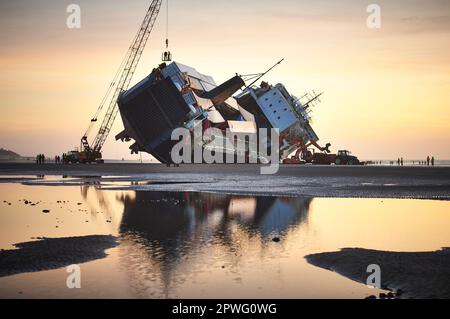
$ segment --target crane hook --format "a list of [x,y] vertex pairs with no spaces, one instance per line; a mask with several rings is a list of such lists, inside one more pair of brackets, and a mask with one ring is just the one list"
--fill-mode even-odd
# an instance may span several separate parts
[[170,51],[169,50],[169,0],[166,0],[166,6],[167,4],[166,13],[166,40],[165,42],[166,46],[166,50],[162,55],[162,61],[165,62],[171,62],[172,60],[172,55]]

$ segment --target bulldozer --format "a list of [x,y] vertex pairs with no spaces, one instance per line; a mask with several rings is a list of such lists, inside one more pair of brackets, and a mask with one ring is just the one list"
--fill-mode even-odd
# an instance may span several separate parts
[[351,155],[351,152],[347,150],[341,150],[336,154],[332,154],[324,152],[320,153],[313,153],[309,152],[310,156],[305,159],[305,162],[317,165],[338,165],[342,166],[347,165],[351,166],[354,165],[362,165],[365,163],[360,162],[356,156]]
[[336,156],[335,161],[334,159],[334,164],[339,165],[361,165],[361,163],[357,157],[352,155],[351,156],[351,152],[347,150],[340,150]]
[[[351,155],[351,152],[347,150],[341,150],[336,154],[331,154],[329,149],[332,144],[327,144],[326,147],[321,147],[316,144],[317,143],[305,145],[304,143],[299,143],[300,148],[297,151],[293,156],[284,160],[282,164],[302,164],[325,165],[337,165],[341,166],[348,165],[365,165],[355,156]],[[315,149],[309,149],[307,148],[312,145],[316,146],[320,150],[317,153]]]

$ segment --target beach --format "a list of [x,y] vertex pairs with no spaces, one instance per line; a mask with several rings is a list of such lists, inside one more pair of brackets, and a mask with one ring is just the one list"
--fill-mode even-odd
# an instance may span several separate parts
[[171,191],[186,191],[184,190],[246,194],[328,197],[394,198],[440,199],[445,200],[450,199],[450,167],[409,167],[375,166],[325,166],[281,165],[279,171],[273,175],[261,175],[259,165],[183,165],[177,168],[156,164],[114,164],[92,165],[66,165],[0,164],[1,181],[15,181],[17,177],[39,184],[39,176],[60,176],[59,181],[40,181],[47,185],[65,185],[63,177],[76,177],[78,183],[101,181],[108,183],[110,188],[119,189]]
[[[442,247],[450,247],[450,237],[447,226],[450,222],[450,167],[412,167],[368,166],[362,167],[284,166],[274,175],[261,175],[258,165],[183,165],[178,168],[152,164],[67,165],[1,163],[0,168],[0,228],[0,296],[4,298],[278,298],[364,298],[392,296],[396,298],[448,298],[448,279],[449,260],[447,251]],[[367,265],[380,264],[382,275],[382,287],[373,289],[365,284]],[[82,272],[82,289],[66,289],[67,267],[79,264]]]

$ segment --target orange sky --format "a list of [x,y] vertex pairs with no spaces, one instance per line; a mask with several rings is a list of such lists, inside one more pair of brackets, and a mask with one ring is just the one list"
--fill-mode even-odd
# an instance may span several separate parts
[[[246,74],[262,72],[283,56],[286,61],[265,78],[272,83],[283,82],[292,94],[299,95],[311,90],[325,91],[323,102],[314,109],[314,127],[324,144],[331,141],[333,150],[347,148],[364,159],[422,158],[432,154],[441,159],[450,157],[450,2],[438,0],[428,1],[376,1],[381,6],[382,26],[379,30],[367,29],[367,5],[375,1],[303,1],[293,0],[271,1],[229,1],[171,0],[170,25],[171,48],[175,60],[195,67],[201,72],[214,76],[217,82],[225,81],[236,73]],[[33,0],[0,1],[0,105],[2,113],[0,120],[0,146],[27,156],[42,152],[49,156],[66,151],[76,146],[105,92],[142,20],[150,0],[116,1],[76,1],[82,8],[82,29],[72,31],[66,27],[66,8],[70,1]],[[147,75],[159,63],[164,41],[165,14],[163,9],[132,83]],[[119,117],[104,149],[104,158],[139,158],[129,155],[128,144],[115,142],[113,136],[122,129]]]

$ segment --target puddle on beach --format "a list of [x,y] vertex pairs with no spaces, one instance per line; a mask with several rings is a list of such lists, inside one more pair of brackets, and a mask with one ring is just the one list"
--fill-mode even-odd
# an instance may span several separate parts
[[[89,246],[95,239],[89,235],[111,235],[117,238],[118,245],[106,246],[106,255],[94,256],[81,264],[81,289],[67,289],[67,269],[57,262],[47,270],[36,272],[25,266],[17,274],[0,276],[0,298],[261,298],[364,298],[378,291],[329,271],[308,264],[304,258],[308,254],[333,251],[346,247],[355,247],[391,251],[431,251],[450,246],[450,202],[444,201],[377,199],[344,199],[229,196],[224,194],[190,193],[172,193],[101,190],[89,185],[56,187],[0,183],[0,250],[18,249],[12,245],[36,240],[43,237],[50,238],[87,237]],[[31,254],[37,258],[42,255],[42,245],[31,245]],[[277,236],[280,242],[272,241]]]

